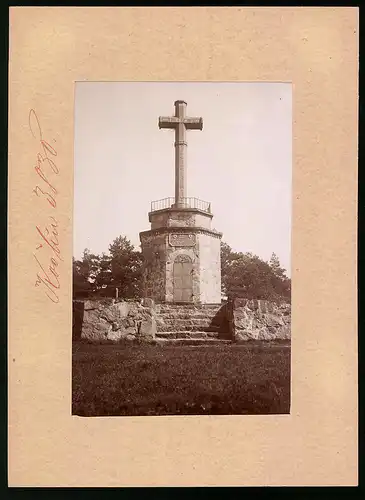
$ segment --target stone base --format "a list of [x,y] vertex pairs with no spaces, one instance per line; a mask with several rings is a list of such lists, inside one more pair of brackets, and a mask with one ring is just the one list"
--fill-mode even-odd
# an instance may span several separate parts
[[113,299],[73,301],[73,340],[83,339],[95,342],[118,342],[123,341],[157,342],[164,345],[168,343],[176,345],[219,345],[252,341],[288,341],[291,337],[291,304],[278,305],[267,301],[240,299],[231,300],[224,304],[156,304],[150,298],[139,301],[121,301],[117,302]]
[[[199,304],[214,303],[221,303],[221,273],[220,250],[220,234],[197,228],[192,228],[187,232],[180,228],[172,230],[168,228],[148,232],[140,233],[142,251],[144,258],[144,267],[143,286],[145,296],[153,298],[157,302],[177,303],[182,301],[176,297],[175,285],[176,287],[175,273],[176,265],[185,264],[189,267],[185,277],[187,297],[183,302],[187,302]],[[175,236],[183,236],[179,239]]]
[[279,305],[271,302],[260,300],[250,300],[238,298],[228,302],[227,307],[227,316],[230,334],[233,341],[238,342],[253,340],[260,340],[264,341],[277,340],[290,340],[291,336],[291,308],[290,304],[283,304]]
[[153,301],[148,302],[132,301],[114,301],[114,299],[107,300],[98,300],[74,301],[73,306],[73,340],[81,339],[98,342],[103,341],[119,342],[122,340],[133,341],[131,340],[150,342],[154,340],[156,332],[156,320],[155,307]]
[[180,303],[221,303],[221,272],[220,249],[222,234],[212,229],[211,224],[212,215],[197,209],[165,209],[149,214],[151,225],[151,230],[141,232],[140,237],[142,252],[144,259],[143,288],[145,297],[151,297],[157,302]]

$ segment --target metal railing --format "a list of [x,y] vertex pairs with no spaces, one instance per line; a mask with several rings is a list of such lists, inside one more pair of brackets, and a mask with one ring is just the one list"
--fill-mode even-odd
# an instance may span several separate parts
[[[182,208],[188,208],[197,209],[211,214],[211,203],[199,199],[194,197],[187,197],[182,199]],[[169,208],[173,208],[175,204],[175,197],[168,197],[163,199],[154,201],[151,202],[151,212],[153,212]]]

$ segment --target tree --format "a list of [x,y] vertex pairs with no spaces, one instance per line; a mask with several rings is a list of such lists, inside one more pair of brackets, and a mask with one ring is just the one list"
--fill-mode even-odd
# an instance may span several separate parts
[[221,242],[221,270],[222,290],[223,294],[227,294],[229,291],[229,282],[228,275],[230,274],[230,270],[235,260],[239,259],[240,255],[239,253],[233,252],[232,248],[225,242]]
[[113,283],[112,282],[111,257],[104,253],[99,257],[99,264],[98,273],[95,279],[96,288],[98,295],[107,296],[112,296],[116,293],[112,288]]
[[91,290],[91,286],[84,271],[85,271],[82,261],[73,258],[73,296],[78,297],[83,295],[87,295]]
[[[137,298],[141,296],[142,286],[142,270],[143,258],[140,250],[136,250],[130,241],[126,237],[118,236],[109,247],[109,252],[98,255],[92,254],[88,249],[84,250],[82,259],[78,260],[73,258],[73,297],[107,296],[114,297],[116,287],[121,298]],[[274,301],[290,301],[291,295],[291,280],[286,276],[286,272],[281,266],[277,255],[273,253],[268,263],[252,253],[235,252],[227,243],[221,242],[221,262],[222,292],[229,297],[242,297],[250,299],[262,299]]]
[[99,258],[97,255],[91,254],[89,250],[85,249],[81,260],[77,260],[73,258],[73,292],[74,296],[88,296],[94,291],[95,287],[95,281],[99,271]]
[[286,272],[284,268],[282,268],[279,259],[275,253],[272,253],[269,263],[274,275],[273,281],[275,282],[275,287],[279,294],[284,297],[289,301],[291,300],[291,280],[286,276]]
[[118,288],[119,296],[125,298],[136,298],[141,296],[142,266],[142,256],[140,251],[136,251],[130,241],[125,237],[119,236],[110,244],[108,254],[104,253],[100,255],[93,254],[87,249],[84,250],[82,260],[77,260],[73,259],[73,291],[74,297],[104,296],[115,297],[115,288]]
[[290,281],[285,275],[285,271],[281,268],[279,260],[275,255],[270,259],[270,263],[264,261],[257,256],[251,253],[234,252],[226,243],[222,243],[221,250],[222,282],[222,290],[228,297],[242,297],[250,299],[262,299],[274,301],[286,301],[290,300]]
[[130,241],[126,237],[118,236],[109,247],[111,272],[110,285],[115,288],[118,288],[120,296],[126,298],[136,298],[141,296],[142,261],[142,256],[140,251],[136,251]]
[[278,256],[274,253],[272,253],[269,263],[276,277],[283,278],[285,277],[285,270],[282,268],[281,267],[280,262]]

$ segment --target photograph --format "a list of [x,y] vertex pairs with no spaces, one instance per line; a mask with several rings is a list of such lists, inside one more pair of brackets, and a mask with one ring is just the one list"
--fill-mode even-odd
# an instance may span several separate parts
[[83,417],[119,416],[260,415],[290,414],[291,393],[291,270],[292,202],[292,83],[280,82],[142,82],[77,81],[75,87],[72,295],[72,415]]

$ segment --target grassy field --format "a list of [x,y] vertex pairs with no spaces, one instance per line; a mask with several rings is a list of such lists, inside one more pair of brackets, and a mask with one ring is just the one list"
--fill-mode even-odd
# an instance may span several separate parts
[[200,347],[179,346],[131,345],[96,345],[79,342],[73,344],[73,415],[85,416],[164,415],[241,414],[284,414],[290,411],[290,346],[283,344],[260,345],[256,344]]

